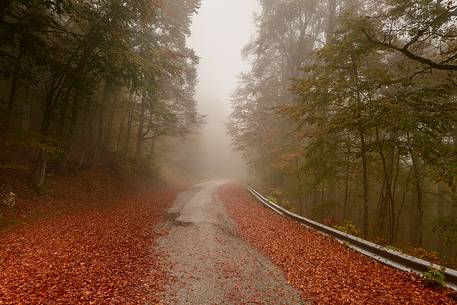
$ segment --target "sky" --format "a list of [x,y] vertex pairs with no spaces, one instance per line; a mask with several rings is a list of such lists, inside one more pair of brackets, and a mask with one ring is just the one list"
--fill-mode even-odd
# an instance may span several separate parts
[[199,80],[196,97],[199,105],[199,112],[207,116],[207,123],[201,134],[205,163],[217,176],[235,178],[244,178],[246,174],[245,165],[240,159],[238,154],[233,151],[230,144],[231,139],[226,133],[225,122],[230,111],[230,96],[236,88],[239,73],[248,70],[248,64],[242,59],[241,50],[255,33],[254,20],[254,13],[260,11],[256,0],[203,0],[201,8],[197,15],[193,17],[191,30],[192,34],[188,42],[189,46],[195,50],[200,59],[200,63],[198,68]]

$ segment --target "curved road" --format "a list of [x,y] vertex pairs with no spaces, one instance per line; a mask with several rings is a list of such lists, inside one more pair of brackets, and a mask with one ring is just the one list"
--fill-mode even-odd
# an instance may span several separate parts
[[165,225],[170,230],[169,234],[160,239],[157,246],[165,255],[173,267],[171,271],[174,280],[164,293],[164,298],[167,304],[275,304],[310,304],[301,299],[298,292],[288,284],[283,273],[278,269],[265,257],[256,250],[239,238],[232,222],[225,210],[224,206],[217,196],[217,188],[226,182],[214,181],[197,185],[180,195],[169,210],[169,220]]

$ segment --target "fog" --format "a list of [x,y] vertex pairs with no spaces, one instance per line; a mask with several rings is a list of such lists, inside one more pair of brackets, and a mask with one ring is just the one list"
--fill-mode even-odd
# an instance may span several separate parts
[[231,140],[227,133],[225,122],[230,112],[230,97],[237,84],[238,75],[247,69],[247,63],[242,60],[241,49],[247,44],[255,29],[253,23],[254,14],[258,9],[257,0],[203,0],[202,5],[198,15],[194,16],[189,44],[201,59],[198,70],[199,76],[199,83],[196,96],[200,113],[207,116],[207,123],[200,133],[201,153],[198,163],[207,168],[201,170],[218,177],[237,178],[245,178],[247,174],[245,165],[238,153],[234,152],[230,144]]

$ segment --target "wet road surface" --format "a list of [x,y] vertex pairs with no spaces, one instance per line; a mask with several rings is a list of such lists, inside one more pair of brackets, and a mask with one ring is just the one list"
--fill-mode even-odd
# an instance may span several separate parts
[[168,212],[168,221],[164,226],[169,229],[169,234],[161,238],[157,245],[158,249],[164,252],[166,258],[172,265],[172,275],[174,279],[163,294],[166,304],[273,304],[310,304],[301,299],[298,292],[288,284],[283,273],[270,262],[270,260],[239,238],[232,222],[226,213],[223,203],[217,198],[217,190],[226,181],[213,181],[197,185],[180,195]]

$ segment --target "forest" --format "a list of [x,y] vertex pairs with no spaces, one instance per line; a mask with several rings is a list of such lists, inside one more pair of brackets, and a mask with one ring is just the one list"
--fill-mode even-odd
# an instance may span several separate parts
[[250,69],[240,76],[239,85],[232,98],[233,109],[227,125],[235,146],[241,153],[257,177],[257,186],[290,210],[353,234],[432,260],[439,256],[455,267],[457,254],[457,13],[457,2],[441,0],[322,0],[262,0],[260,13],[256,17],[256,33],[242,52],[250,64]]
[[2,157],[0,163],[1,169],[22,169],[32,172],[34,186],[43,187],[46,175],[89,167],[101,160],[113,159],[122,162],[125,167],[153,175],[155,170],[155,148],[158,140],[165,136],[180,137],[190,133],[203,123],[204,118],[197,113],[194,95],[197,80],[196,69],[199,59],[186,43],[186,39],[190,34],[190,19],[200,6],[199,0],[152,1],[146,0],[101,0],[97,1],[61,0],[7,0],[0,3],[0,113]]
[[0,0],[0,304],[334,304],[457,304],[457,0]]

